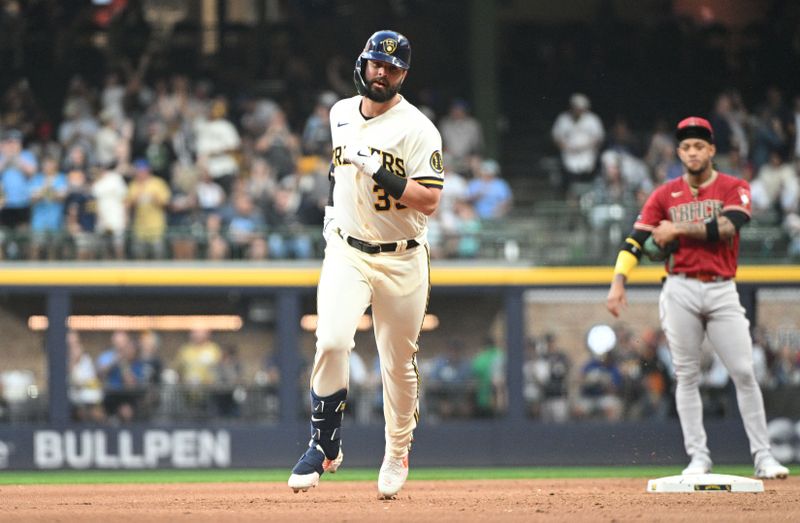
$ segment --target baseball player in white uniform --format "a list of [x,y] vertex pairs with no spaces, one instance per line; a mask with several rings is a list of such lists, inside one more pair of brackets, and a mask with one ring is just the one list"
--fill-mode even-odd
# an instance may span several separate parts
[[419,376],[416,362],[417,342],[429,298],[429,254],[426,240],[427,217],[437,209],[443,185],[443,167],[440,134],[430,120],[398,93],[410,67],[410,43],[404,35],[384,29],[373,34],[355,63],[354,78],[359,95],[339,101],[330,111],[333,150],[331,176],[332,190],[323,230],[327,243],[317,295],[318,318],[316,352],[311,378],[311,439],[309,446],[292,471],[288,484],[296,492],[315,487],[324,471],[335,472],[342,462],[341,427],[348,387],[348,359],[360,317],[371,306],[383,386],[385,429],[385,453],[378,480],[379,498],[394,499],[408,475],[408,454],[418,417]]

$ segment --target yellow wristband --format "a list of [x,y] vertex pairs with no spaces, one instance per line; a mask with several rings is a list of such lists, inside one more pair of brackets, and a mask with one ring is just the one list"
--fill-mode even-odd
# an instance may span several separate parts
[[638,260],[636,256],[627,250],[621,250],[618,255],[614,271],[615,274],[621,274],[627,278],[632,269],[638,265]]

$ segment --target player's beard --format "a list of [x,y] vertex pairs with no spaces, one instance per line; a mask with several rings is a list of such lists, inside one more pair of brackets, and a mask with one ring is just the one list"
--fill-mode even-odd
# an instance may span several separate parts
[[384,103],[392,99],[399,91],[401,84],[393,86],[387,83],[382,91],[374,88],[375,80],[369,82],[366,96],[371,100],[380,103]]
[[687,164],[686,166],[687,173],[693,176],[698,176],[703,174],[708,169],[711,167],[711,160],[707,160],[701,164],[701,166],[697,169],[691,169]]

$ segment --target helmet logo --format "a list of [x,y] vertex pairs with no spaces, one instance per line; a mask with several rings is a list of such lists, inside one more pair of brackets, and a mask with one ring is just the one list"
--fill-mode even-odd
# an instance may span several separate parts
[[388,38],[383,40],[380,44],[382,48],[385,53],[390,55],[394,53],[397,48],[398,44],[397,40],[390,38]]

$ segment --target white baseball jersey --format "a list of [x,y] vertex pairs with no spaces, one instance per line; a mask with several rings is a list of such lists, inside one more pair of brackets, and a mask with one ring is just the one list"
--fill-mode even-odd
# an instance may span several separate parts
[[[344,147],[364,145],[382,153],[383,167],[397,175],[413,179],[424,186],[443,188],[443,168],[440,133],[429,119],[404,98],[397,104],[381,115],[366,120],[360,111],[361,95],[337,102],[332,108],[330,114],[332,137],[335,186],[333,195],[335,224],[346,234],[365,241],[380,243],[414,239],[423,243],[427,230],[427,218],[423,213],[403,205],[390,196],[367,175],[360,173],[353,165],[343,163]],[[343,206],[341,202],[354,202]]]
[[[422,213],[399,203],[370,177],[343,160],[346,147],[368,147],[381,153],[383,168],[428,187],[440,189],[444,185],[440,134],[428,118],[403,98],[383,114],[366,120],[360,112],[361,95],[336,103],[330,113],[335,184],[333,198],[332,223],[325,226],[327,243],[317,294],[318,316],[316,354],[311,376],[311,387],[319,396],[327,396],[349,387],[348,355],[355,345],[354,336],[363,313],[371,305],[376,344],[380,359],[386,427],[386,455],[399,458],[408,453],[418,415],[419,377],[416,362],[417,344],[429,294],[429,257],[426,244],[427,217]],[[391,243],[414,239],[420,245],[410,248],[375,254],[365,253],[344,241],[344,235],[372,243]],[[331,234],[331,229],[340,229],[341,234]]]

